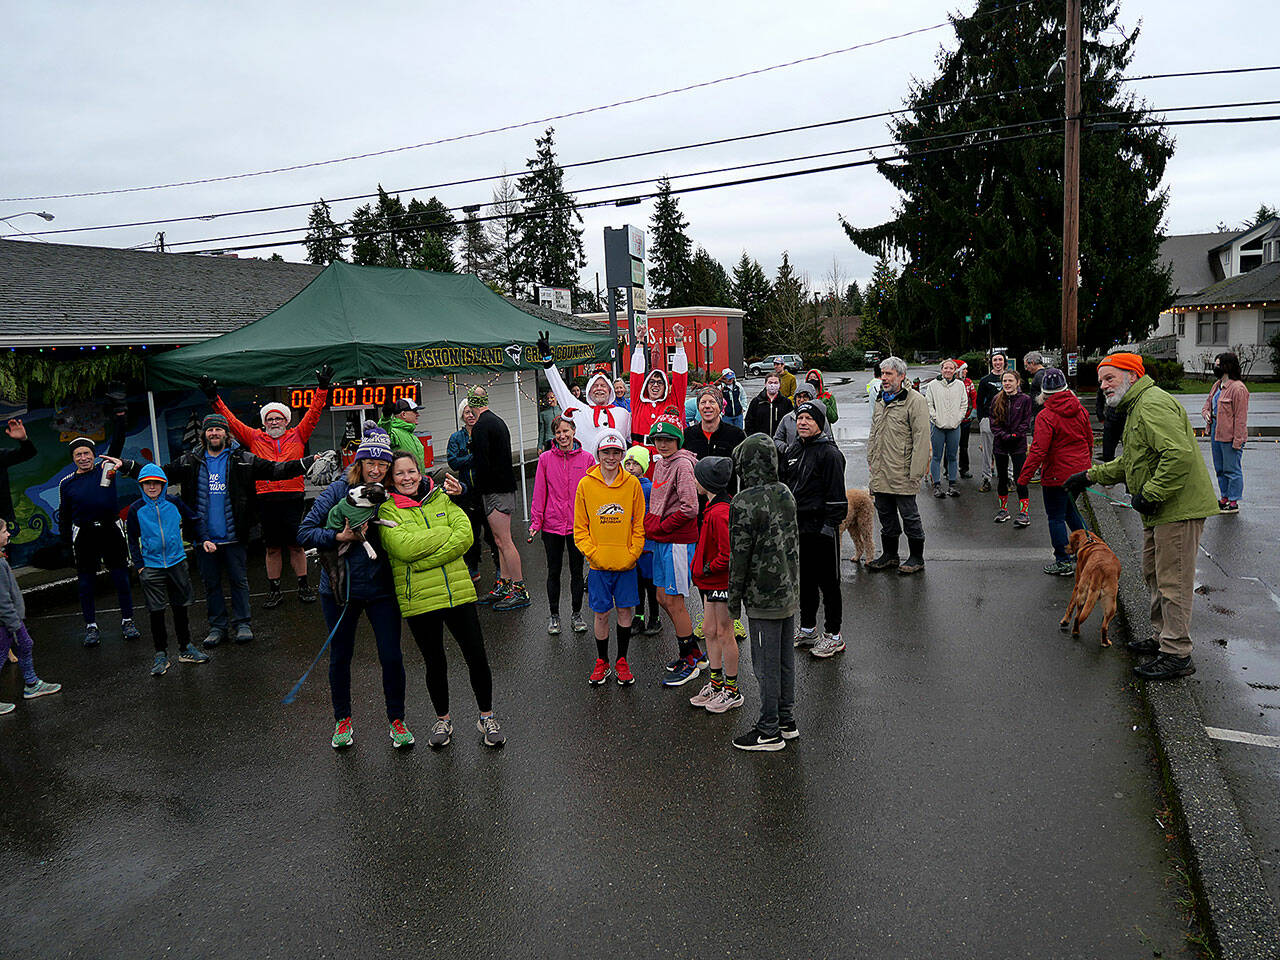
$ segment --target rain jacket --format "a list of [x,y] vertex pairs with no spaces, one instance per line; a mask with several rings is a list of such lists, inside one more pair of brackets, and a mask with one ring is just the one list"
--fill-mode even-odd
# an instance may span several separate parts
[[744,424],[745,434],[764,433],[772,437],[783,417],[794,409],[793,403],[780,392],[772,402],[766,390],[762,390],[749,404]]
[[1029,394],[1019,392],[1011,396],[1006,395],[1006,405],[1004,417],[998,421],[994,405],[998,398],[993,398],[990,410],[990,420],[995,452],[1009,454],[1026,449],[1026,438],[1031,431],[1035,410],[1034,402]]
[[[582,399],[575,397],[565,383],[558,368],[548,361],[544,371],[556,401],[561,408],[560,415],[574,424],[575,437],[585,450],[593,454],[601,435],[607,430],[616,430],[626,438],[630,436],[632,430],[633,414],[623,408],[615,406],[616,397],[610,377],[603,373],[597,373],[588,380]],[[602,380],[608,389],[608,397],[602,406],[593,406],[588,399],[592,387],[597,380]]]
[[980,379],[976,391],[976,400],[978,408],[977,420],[987,419],[990,415],[990,403],[1001,390],[1002,374],[998,375],[992,372]]
[[414,431],[414,426],[395,414],[381,418],[378,422],[378,427],[388,434],[391,450],[396,452],[401,451],[407,452],[413,455],[420,472],[425,472],[425,465],[424,448]]
[[834,440],[821,433],[811,439],[797,439],[781,457],[781,476],[795,498],[800,532],[833,535],[849,509],[844,482],[845,460]]
[[964,382],[957,377],[948,382],[940,376],[929,382],[924,391],[932,424],[943,430],[949,430],[959,427],[968,413],[969,397]]
[[402,613],[406,617],[475,602],[475,589],[463,557],[474,540],[468,515],[426,477],[414,498],[396,493],[378,509],[380,518],[395,522],[398,526],[382,528],[381,541],[389,556],[396,597]]
[[14,635],[22,628],[25,617],[25,601],[21,590],[7,558],[0,554],[0,624]]
[[[683,341],[677,347],[672,358],[670,375],[655,366],[645,377],[645,349],[639,344],[632,353],[629,382],[631,397],[631,433],[646,437],[654,420],[669,406],[674,405],[680,412],[685,410],[688,376],[688,364]],[[650,400],[646,389],[649,383],[655,379],[663,384],[663,393],[659,400]]]
[[692,578],[695,585],[704,590],[726,590],[729,584],[730,546],[729,521],[731,497],[727,494],[719,494],[708,503],[704,512],[692,568]]
[[[793,410],[782,418],[773,435],[774,441],[778,448],[780,455],[785,453],[788,448],[797,441],[798,437],[796,425],[796,412]],[[823,426],[823,434],[829,437],[833,437],[833,432],[829,421]]]
[[1088,469],[1088,478],[1095,483],[1112,484],[1123,480],[1131,494],[1138,492],[1158,507],[1154,513],[1142,517],[1146,528],[1187,519],[1205,518],[1219,513],[1212,480],[1199,449],[1188,417],[1183,407],[1148,376],[1143,376],[1130,386],[1118,405],[1126,417],[1120,458]]
[[[342,555],[342,560],[346,565],[347,599],[366,602],[391,598],[394,593],[391,567],[381,543],[381,534],[386,528],[371,523],[366,526],[366,539],[374,548],[379,557],[372,561],[364,550],[356,543]],[[326,527],[329,511],[345,498],[351,486],[345,476],[332,483],[319,494],[299,526],[297,534],[298,543],[305,548],[336,549],[339,544],[335,536],[339,532]],[[333,596],[333,591],[325,566],[321,564],[319,593]]]
[[1033,441],[1022,471],[1016,482],[1026,486],[1039,468],[1041,475],[1041,483],[1045,486],[1060,486],[1073,474],[1090,469],[1094,440],[1091,421],[1088,412],[1074,393],[1068,390],[1045,395],[1043,407],[1035,420]]
[[[101,482],[102,472],[108,465],[98,461],[91,469],[79,474],[73,466],[70,473],[63,477],[59,484],[59,505],[57,515],[60,537],[69,546],[83,526],[116,523],[119,508],[115,476],[104,487]],[[117,415],[106,455],[119,458],[126,438],[126,421],[124,416]]]
[[474,487],[473,458],[470,448],[470,435],[464,427],[457,430],[450,436],[446,450],[446,458],[449,466],[457,475],[461,483],[468,489]]
[[[328,389],[317,389],[304,417],[296,427],[290,427],[278,438],[272,438],[263,430],[250,427],[235,417],[220,397],[215,397],[212,404],[215,412],[226,418],[232,436],[258,458],[279,462],[299,459],[306,455],[306,443],[317,425],[328,398]],[[256,489],[257,494],[284,493],[304,493],[305,479],[299,475],[291,479],[279,480],[257,480]]]
[[152,499],[143,491],[141,498],[130,506],[126,514],[126,532],[131,558],[135,567],[164,569],[178,565],[185,560],[184,525],[189,529],[197,514],[176,497],[168,494],[167,480],[158,497]]
[[931,455],[929,408],[924,397],[904,383],[891,400],[886,402],[883,390],[874,401],[871,428],[867,444],[867,457],[870,469],[870,492],[910,496],[918,493],[921,481],[929,466]]
[[806,374],[806,381],[814,384],[816,392],[815,399],[822,401],[826,407],[828,424],[838,421],[838,407],[834,397],[825,387],[821,372],[817,368],[809,370]]
[[1228,379],[1225,384],[1220,381],[1206,399],[1202,409],[1202,416],[1208,421],[1213,413],[1213,393],[1218,392],[1218,416],[1213,422],[1213,434],[1211,439],[1223,443],[1230,442],[1236,450],[1241,450],[1247,439],[1247,420],[1249,392],[1243,381]]
[[539,456],[536,472],[529,530],[564,536],[575,532],[575,498],[581,480],[595,463],[594,457],[578,445],[567,452],[556,445]]
[[592,569],[607,571],[624,571],[634,568],[643,551],[645,539],[645,498],[639,480],[621,467],[612,483],[605,482],[599,465],[593,465],[578,485],[573,502],[573,531],[575,544]]
[[778,454],[772,442],[768,437],[751,435],[736,449],[733,457],[736,473],[741,479],[742,490],[733,498],[729,509],[730,553],[728,591],[730,616],[737,620],[743,607],[750,618],[783,619],[796,615],[799,608],[799,539],[796,504],[791,491],[778,480]]
[[645,536],[656,542],[692,544],[697,543],[699,506],[693,468],[696,459],[690,451],[679,448],[673,455],[658,459],[653,467],[652,486],[648,509],[644,522]]

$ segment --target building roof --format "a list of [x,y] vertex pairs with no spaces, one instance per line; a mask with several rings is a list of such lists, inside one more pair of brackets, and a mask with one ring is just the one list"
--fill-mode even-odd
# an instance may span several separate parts
[[1218,280],[1212,269],[1211,253],[1239,235],[1239,231],[1167,236],[1160,244],[1160,258],[1162,263],[1172,268],[1171,281],[1174,295],[1178,296],[1201,290]]
[[1280,261],[1263,265],[1243,274],[1228,278],[1196,292],[1176,299],[1173,306],[1174,310],[1202,307],[1221,307],[1271,304],[1280,306]]
[[[512,305],[533,316],[547,321],[556,324],[585,332],[599,333],[599,325],[578,315],[564,312],[540,305],[510,297],[505,297]],[[625,326],[625,311],[622,318]]]
[[210,339],[263,317],[292,298],[320,273],[323,267],[286,262],[152,252],[0,239],[0,346],[40,346],[120,344],[151,345],[188,344]]

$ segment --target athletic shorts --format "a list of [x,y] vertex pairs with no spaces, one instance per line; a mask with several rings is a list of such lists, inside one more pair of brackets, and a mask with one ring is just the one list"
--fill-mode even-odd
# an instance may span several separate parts
[[163,611],[167,606],[190,606],[195,602],[187,563],[185,559],[175,565],[167,568],[144,567],[138,571],[147,609],[151,612]]
[[111,570],[126,568],[129,564],[125,539],[118,525],[112,520],[79,527],[73,541],[76,571],[82,574],[96,574],[102,565]]
[[302,494],[267,494],[258,496],[258,508],[264,545],[276,549],[297,546],[297,531],[304,514],[304,499]]
[[710,590],[699,588],[704,603],[709,602],[728,603],[728,589],[718,589]]
[[653,554],[650,549],[646,549],[641,555],[637,563],[636,568],[638,575],[645,580],[652,582],[653,578]]
[[595,613],[606,613],[614,608],[633,608],[639,605],[640,601],[636,569],[634,567],[624,571],[608,571],[589,569],[587,577],[588,607]]
[[484,494],[482,498],[483,511],[486,517],[496,511],[511,516],[515,514],[516,502],[515,491],[500,493]]
[[655,542],[653,557],[653,581],[656,587],[664,591],[670,596],[688,596],[691,588],[691,571],[696,545],[675,543]]

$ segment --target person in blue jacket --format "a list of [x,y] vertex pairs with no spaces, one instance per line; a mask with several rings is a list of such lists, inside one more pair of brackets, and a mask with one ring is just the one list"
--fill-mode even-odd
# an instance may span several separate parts
[[[447,461],[468,493],[457,502],[467,515],[472,527],[473,541],[464,558],[473,582],[480,579],[479,565],[483,543],[488,545],[493,561],[495,571],[500,568],[497,546],[482,510],[480,499],[476,493],[473,471],[474,458],[471,449],[471,431],[476,421],[475,411],[464,399],[458,406],[459,418],[463,426],[452,434],[447,445]],[[553,406],[551,412],[556,413]]]
[[126,515],[126,531],[132,563],[137,569],[149,615],[155,650],[151,676],[161,677],[169,667],[165,614],[166,606],[172,607],[180,662],[200,664],[208,662],[209,656],[192,645],[187,609],[194,601],[183,536],[184,526],[192,524],[198,517],[182,500],[167,494],[168,477],[157,464],[145,464],[138,471],[138,480],[143,496],[130,506]]
[[[379,540],[379,526],[365,523],[358,531],[346,527],[338,532],[327,528],[328,512],[345,497],[352,486],[371,483],[389,484],[386,476],[392,457],[389,435],[375,427],[367,427],[348,473],[329,485],[315,500],[298,529],[298,542],[304,547],[328,549],[351,543],[339,560],[347,565],[346,596],[336,597],[326,570],[320,575],[319,598],[326,625],[331,633],[329,679],[335,726],[331,744],[337,750],[353,744],[350,673],[356,631],[362,612],[372,627],[382,670],[383,688],[391,741],[395,748],[413,745],[414,738],[404,723],[406,679],[401,650],[401,618],[388,557]],[[357,541],[363,536],[374,548],[377,558],[372,560]]]

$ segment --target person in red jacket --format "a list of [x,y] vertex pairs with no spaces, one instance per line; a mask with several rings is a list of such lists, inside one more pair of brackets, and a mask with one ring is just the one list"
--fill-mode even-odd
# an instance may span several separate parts
[[733,478],[733,462],[729,457],[711,456],[700,460],[694,465],[695,485],[700,495],[708,498],[693,562],[692,578],[702,595],[704,606],[703,630],[709,662],[709,680],[698,694],[690,699],[691,705],[704,707],[710,713],[722,713],[742,705],[744,700],[738,684],[738,654],[733,621],[728,609],[728,585],[730,552],[729,517],[731,499],[729,488]]
[[[283,599],[280,587],[284,548],[289,550],[292,569],[298,579],[298,600],[308,603],[316,601],[316,594],[308,584],[306,554],[297,541],[297,531],[304,514],[305,478],[299,477],[281,481],[259,480],[256,484],[270,593],[264,604],[268,609],[278,606]],[[231,434],[243,446],[260,459],[278,462],[300,459],[306,455],[306,444],[327,403],[329,385],[333,376],[333,369],[326,363],[317,372],[317,388],[306,413],[297,427],[290,428],[291,410],[282,403],[267,403],[260,411],[264,429],[253,428],[239,421],[218,395],[216,381],[206,376],[201,378],[200,387],[209,399],[215,412],[226,418]]]
[[1093,435],[1089,414],[1075,394],[1068,388],[1064,373],[1055,367],[1044,370],[1038,402],[1043,404],[1035,421],[1032,445],[1017,479],[1018,484],[1028,484],[1038,469],[1041,474],[1041,484],[1050,537],[1054,552],[1054,560],[1042,569],[1046,574],[1068,576],[1075,573],[1075,563],[1067,552],[1069,531],[1083,529],[1084,524],[1072,498],[1064,488],[1065,481],[1073,474],[1087,470],[1092,465]]
[[683,325],[675,324],[672,329],[677,339],[676,349],[672,358],[670,377],[659,365],[662,347],[655,344],[649,372],[645,375],[645,350],[643,344],[637,344],[632,354],[630,373],[630,427],[633,443],[644,444],[654,422],[668,406],[674,406],[682,412],[685,408],[688,379],[688,362],[683,340],[684,330]]

